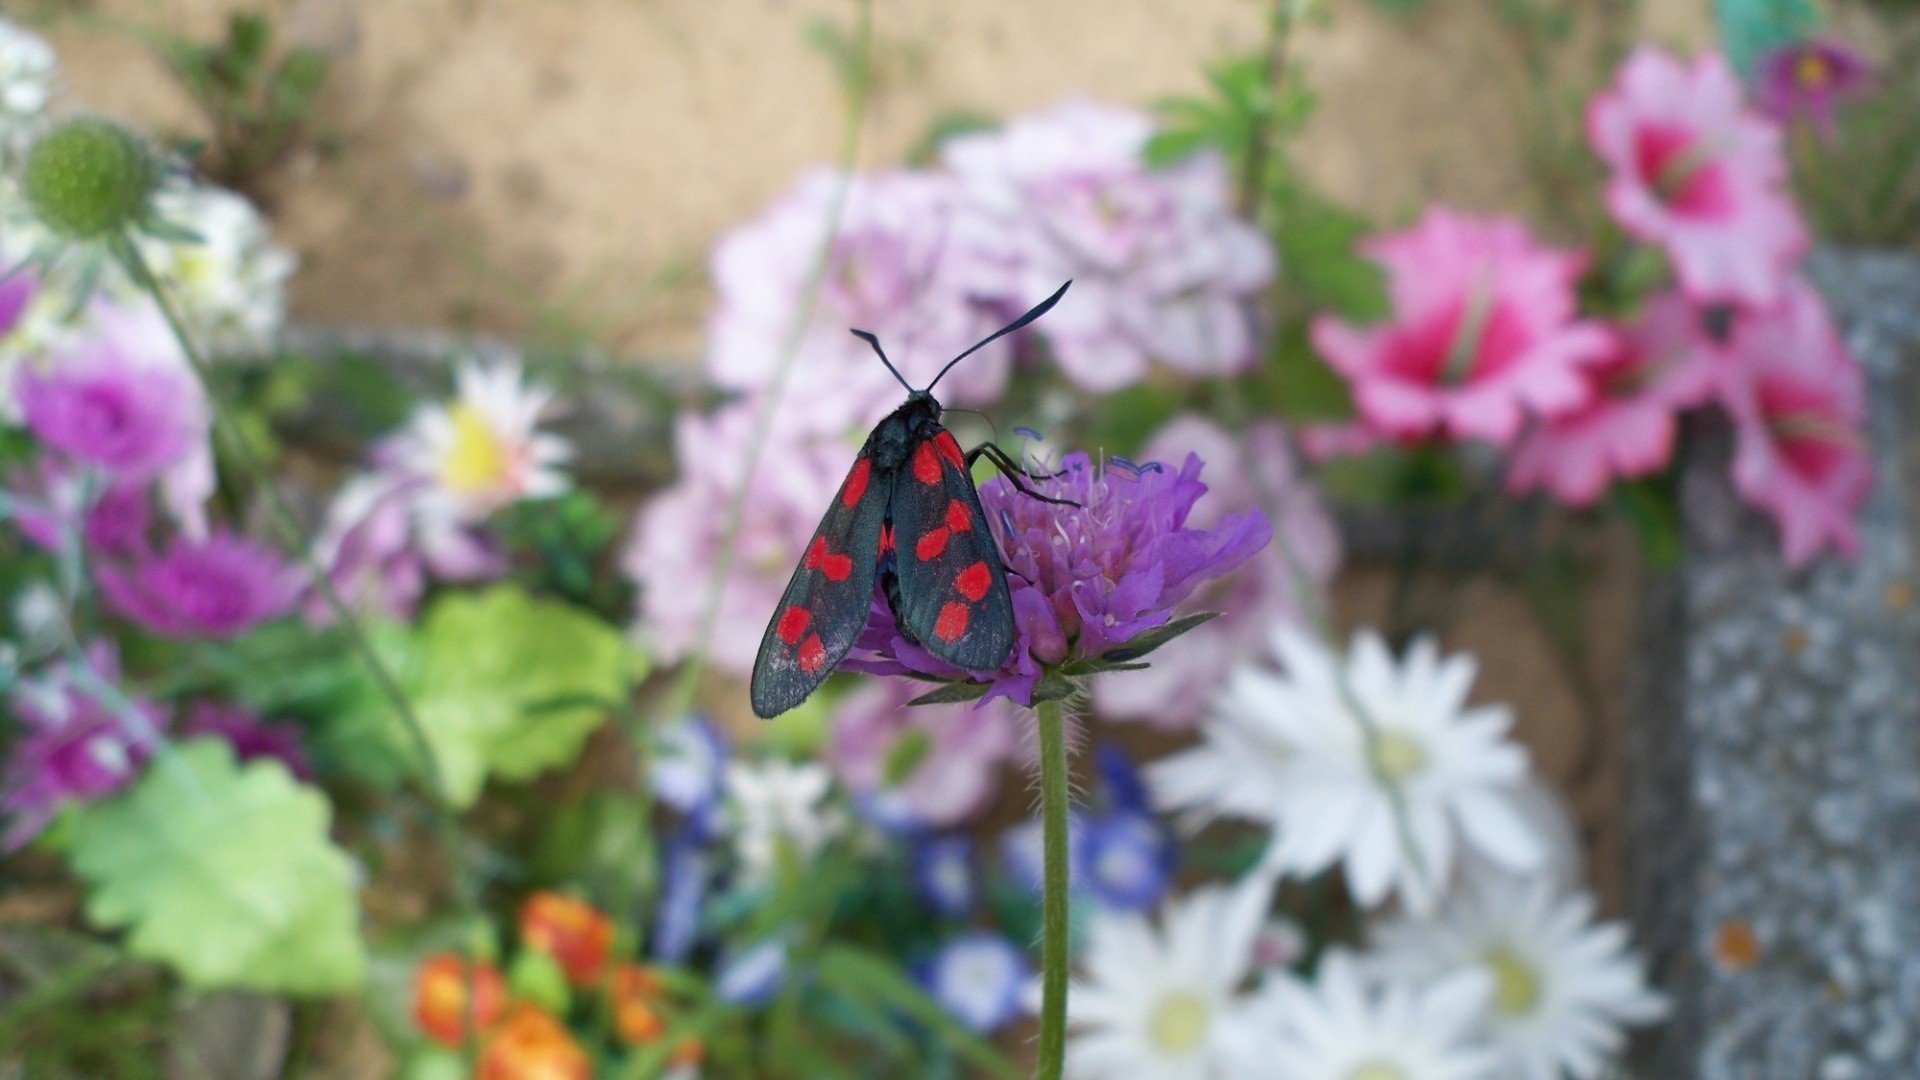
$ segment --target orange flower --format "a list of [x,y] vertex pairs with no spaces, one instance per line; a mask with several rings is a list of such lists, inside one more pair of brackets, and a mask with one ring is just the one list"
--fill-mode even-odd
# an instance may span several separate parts
[[670,1067],[696,1067],[704,1060],[704,1045],[698,1037],[686,1036],[676,1047],[669,1060]]
[[612,920],[582,901],[559,893],[543,891],[529,896],[520,913],[520,928],[523,945],[551,954],[574,987],[589,987],[598,981],[607,962],[614,931]]
[[521,1005],[516,1007],[488,1040],[482,1052],[475,1074],[475,1080],[592,1080],[592,1061],[565,1027],[551,1016],[533,1006]]
[[[505,983],[499,971],[486,961],[469,961],[454,953],[444,952],[428,957],[417,970],[414,982],[414,1018],[421,1031],[433,1040],[451,1048],[462,1047],[468,1027],[477,1034],[484,1032],[498,1022],[505,1010],[507,996]],[[470,963],[473,991],[471,1007],[468,998],[466,972]]]
[[622,1041],[631,1046],[658,1040],[665,1030],[659,979],[651,969],[641,964],[623,963],[615,966],[609,980],[609,991],[616,1033]]

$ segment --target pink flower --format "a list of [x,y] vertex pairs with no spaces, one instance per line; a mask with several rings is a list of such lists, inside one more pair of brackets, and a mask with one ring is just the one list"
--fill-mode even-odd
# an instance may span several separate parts
[[[346,482],[336,493],[313,547],[315,558],[350,610],[410,619],[431,580],[468,583],[494,579],[507,571],[505,561],[482,529],[463,523],[447,514],[423,512],[423,501],[433,482],[387,462]],[[329,625],[335,614],[317,590],[309,589],[304,604],[305,617],[313,625]]]
[[1055,360],[1070,378],[1086,389],[1105,392],[1136,382],[1155,361],[1189,376],[1242,372],[1257,358],[1258,342],[1248,302],[1271,282],[1275,261],[1260,231],[1233,215],[1224,161],[1204,152],[1167,168],[1149,170],[1140,157],[1153,128],[1149,117],[1137,111],[1084,101],[1074,101],[1013,121],[998,131],[950,139],[941,157],[967,192],[959,239],[964,247],[984,253],[1000,296],[1019,308],[1073,278],[1074,292],[1036,329],[1051,343]]
[[[949,360],[1010,318],[998,300],[976,293],[975,283],[994,280],[976,266],[973,254],[956,240],[959,190],[950,177],[927,173],[897,172],[851,177],[826,271],[785,386],[783,409],[815,434],[866,428],[898,404],[905,393],[865,344],[848,332],[851,327],[875,332],[906,379],[922,386]],[[804,177],[789,194],[758,218],[723,237],[714,254],[711,271],[718,300],[709,326],[708,373],[721,387],[752,394],[768,387],[797,327],[840,177],[820,170]],[[942,400],[981,401],[997,396],[1007,376],[1015,345],[1001,341],[972,356],[941,383]]]
[[1278,532],[1273,543],[1187,601],[1183,611],[1214,610],[1224,614],[1155,652],[1149,669],[1100,678],[1093,685],[1096,710],[1105,717],[1142,721],[1163,728],[1185,728],[1199,718],[1229,670],[1253,656],[1264,654],[1272,625],[1305,617],[1303,603],[1320,604],[1341,558],[1338,530],[1318,489],[1299,473],[1284,429],[1276,422],[1259,422],[1246,429],[1238,440],[1206,419],[1192,415],[1175,418],[1154,435],[1141,452],[1148,460],[1175,461],[1194,453],[1210,464],[1214,485],[1188,519],[1188,528],[1210,528],[1227,514],[1263,508]]
[[1458,438],[1481,438],[1503,446],[1514,440],[1527,413],[1550,417],[1581,406],[1591,392],[1583,368],[1605,356],[1608,338],[1598,326],[1576,320],[1575,282],[1584,267],[1583,255],[1539,246],[1517,220],[1471,218],[1436,206],[1411,230],[1370,239],[1362,249],[1386,269],[1394,317],[1387,325],[1362,330],[1330,316],[1317,317],[1311,329],[1314,346],[1349,383],[1360,419],[1390,438],[1415,438],[1437,434]]
[[[115,793],[132,780],[153,751],[166,716],[158,706],[139,700],[129,702],[131,715],[116,713],[117,702],[105,701],[82,681],[79,671],[57,670],[47,675],[19,681],[9,698],[10,711],[21,725],[10,744],[4,771],[0,771],[0,813],[11,819],[0,839],[0,850],[14,850],[34,839],[65,806],[90,802]],[[110,648],[98,645],[88,651],[88,668],[100,681],[110,685],[118,679],[118,661]]]
[[1672,455],[1679,411],[1708,402],[1715,392],[1715,344],[1705,337],[1700,314],[1682,295],[1672,292],[1650,299],[1638,321],[1612,335],[1612,347],[1602,362],[1588,369],[1595,390],[1588,404],[1572,412],[1542,422],[1525,434],[1512,452],[1507,484],[1515,494],[1545,489],[1569,506],[1591,506],[1613,480],[1650,475],[1664,467]]
[[1727,352],[1732,362],[1723,381],[1723,401],[1736,426],[1733,483],[1743,497],[1772,516],[1780,529],[1784,557],[1790,565],[1802,565],[1828,545],[1846,555],[1858,554],[1859,544],[1854,518],[1872,487],[1873,470],[1860,433],[1865,414],[1863,374],[1831,325],[1821,297],[1800,278],[1792,278],[1778,304],[1751,312],[1735,324]]
[[297,573],[274,552],[246,538],[218,530],[201,541],[179,536],[164,552],[142,552],[128,562],[105,561],[96,568],[99,584],[110,605],[119,613],[155,633],[170,637],[229,638],[289,610],[295,602],[299,581]]
[[1787,172],[1776,127],[1743,109],[1740,84],[1719,54],[1704,54],[1690,68],[1668,53],[1643,46],[1627,59],[1611,88],[1592,99],[1587,115],[1588,140],[1613,173],[1606,189],[1606,206],[1633,237],[1661,247],[1671,260],[1683,288],[1698,302],[1768,303],[1778,294],[1786,274],[1805,250],[1807,236],[1791,200],[1782,187]]
[[957,825],[984,807],[997,789],[1001,769],[1019,750],[1019,729],[1014,710],[1003,702],[976,709],[970,704],[906,707],[906,702],[931,687],[906,680],[869,681],[841,700],[832,729],[831,761],[836,774],[853,792],[876,799],[886,817],[903,816],[929,828]]
[[1860,54],[1836,38],[1796,42],[1770,52],[1759,61],[1755,96],[1760,109],[1782,125],[1801,119],[1809,120],[1825,139],[1833,139],[1836,105],[1867,94],[1873,83],[1872,69]]
[[[694,647],[729,508],[741,481],[750,431],[757,418],[757,402],[748,400],[726,405],[709,416],[682,414],[676,432],[676,455],[682,469],[681,479],[643,504],[620,566],[640,588],[639,616],[655,655],[664,661],[680,660]],[[806,417],[780,413],[750,486],[734,558],[720,596],[709,659],[717,668],[744,675],[751,670],[759,639],[801,554],[851,463],[857,446],[839,438],[826,438],[798,430],[811,424]]]

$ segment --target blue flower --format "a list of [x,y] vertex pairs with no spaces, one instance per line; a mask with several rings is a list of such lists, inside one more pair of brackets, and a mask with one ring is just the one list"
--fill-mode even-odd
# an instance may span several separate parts
[[1175,853],[1170,839],[1155,819],[1146,814],[1127,811],[1114,811],[1083,819],[1082,841],[1073,852],[1075,883],[1103,907],[1123,911],[1145,911],[1155,906],[1166,891],[1174,866]]
[[958,834],[928,838],[914,845],[911,857],[912,878],[920,897],[938,914],[951,918],[962,917],[973,907],[976,891],[972,863],[973,845],[967,837]]
[[701,909],[705,895],[709,870],[708,858],[701,848],[700,839],[690,827],[684,827],[665,847],[662,854],[661,887],[651,944],[655,958],[672,963],[682,963],[692,951],[697,940]]
[[722,792],[728,749],[725,739],[711,723],[700,717],[685,717],[659,730],[649,773],[651,789],[656,800],[682,814],[701,837],[711,837],[718,824],[717,813]]
[[766,1004],[779,990],[787,974],[787,943],[782,939],[774,936],[742,950],[731,952],[721,960],[714,984],[715,994],[723,1001],[742,1006],[758,1006]]
[[990,1034],[1019,1015],[1022,992],[1033,971],[1026,955],[1004,937],[988,931],[972,931],[951,939],[921,967],[919,975],[930,995],[958,1021],[977,1033]]

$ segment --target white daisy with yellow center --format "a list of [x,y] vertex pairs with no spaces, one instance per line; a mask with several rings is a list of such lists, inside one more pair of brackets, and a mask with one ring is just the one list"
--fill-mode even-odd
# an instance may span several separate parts
[[1264,1058],[1247,1062],[1249,1070],[1240,1075],[1284,1077],[1288,1080],[1492,1080],[1504,1078],[1482,1036],[1483,1019],[1492,993],[1491,981],[1481,972],[1462,972],[1427,982],[1372,980],[1350,953],[1332,951],[1322,959],[1311,982],[1282,977],[1263,986],[1254,1008],[1271,1035]]
[[1477,666],[1470,656],[1442,658],[1432,640],[1420,640],[1398,661],[1377,633],[1359,633],[1344,657],[1290,623],[1273,636],[1281,671],[1253,665],[1234,672],[1201,731],[1203,743],[1153,766],[1147,775],[1158,805],[1199,819],[1223,815],[1258,821],[1275,830],[1264,868],[1269,875],[1310,877],[1342,862],[1349,890],[1362,907],[1375,907],[1394,895],[1414,911],[1430,911],[1451,879],[1462,848],[1483,855],[1500,867],[1526,873],[1543,863],[1547,846],[1517,801],[1529,768],[1526,752],[1508,737],[1512,717],[1506,707],[1467,705]]
[[1268,909],[1265,887],[1243,885],[1236,888],[1205,888],[1167,905],[1157,926],[1145,916],[1095,909],[1082,965],[1083,975],[1069,992],[1066,1073],[1080,1080],[1212,1080],[1249,1075],[1242,1068],[1263,1034],[1252,1019],[1243,985],[1249,977],[1256,938]]
[[505,361],[488,367],[470,362],[458,371],[456,399],[446,405],[423,407],[401,440],[402,454],[409,467],[434,485],[428,498],[434,509],[463,522],[475,522],[517,501],[555,496],[567,490],[570,482],[559,467],[571,458],[572,448],[563,438],[539,431],[538,425],[552,400],[551,391],[524,383],[519,365]]
[[1647,986],[1640,962],[1629,952],[1624,926],[1597,923],[1591,897],[1567,893],[1551,879],[1517,882],[1484,876],[1458,891],[1432,919],[1401,918],[1376,929],[1371,963],[1384,974],[1405,979],[1430,979],[1461,971],[1481,971],[1493,985],[1489,1016],[1492,1043],[1502,1059],[1500,1075],[1522,1080],[1592,1080],[1602,1075],[1624,1047],[1628,1028],[1657,1022],[1666,1012],[1664,997]]

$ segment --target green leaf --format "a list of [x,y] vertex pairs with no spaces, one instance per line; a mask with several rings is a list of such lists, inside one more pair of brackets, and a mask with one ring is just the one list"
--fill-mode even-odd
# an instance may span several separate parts
[[1715,0],[1714,13],[1724,52],[1735,69],[1743,75],[1751,75],[1757,61],[1768,52],[1813,36],[1821,24],[1820,14],[1811,0]]
[[[394,670],[436,757],[448,797],[458,807],[472,804],[488,776],[521,781],[573,761],[588,735],[606,719],[609,704],[625,699],[633,662],[622,635],[615,628],[563,603],[532,598],[514,586],[497,586],[475,594],[448,594],[432,604],[418,628],[397,647],[390,642]],[[411,743],[389,703],[369,686],[333,734],[333,741],[368,739],[402,756],[417,771]]]
[[918,696],[907,702],[908,707],[926,705],[949,704],[973,701],[983,696],[990,687],[990,684],[970,681],[958,681],[944,684],[938,688]]
[[349,859],[328,837],[330,806],[320,791],[296,782],[281,763],[264,760],[238,766],[225,742],[193,740],[157,760],[128,792],[76,812],[72,824],[72,866],[89,887],[85,911],[96,925],[127,929],[130,954],[170,965],[195,988],[245,987],[286,994],[325,994],[351,990],[362,981],[366,962]]
[[1145,656],[1175,639],[1220,616],[1221,612],[1201,612],[1173,620],[1159,627],[1145,631],[1103,654],[1099,659],[1101,665],[1125,664]]
[[835,946],[823,951],[815,968],[822,983],[856,998],[874,996],[927,1027],[976,1068],[997,1077],[1017,1078],[1023,1075],[1017,1067],[989,1043],[960,1024],[906,976],[885,956],[855,947]]
[[1373,228],[1364,216],[1343,208],[1297,184],[1287,184],[1276,191],[1273,206],[1278,224],[1275,237],[1283,288],[1316,310],[1326,310],[1352,320],[1364,321],[1379,318],[1388,312],[1384,273],[1378,265],[1356,252],[1356,243]]

